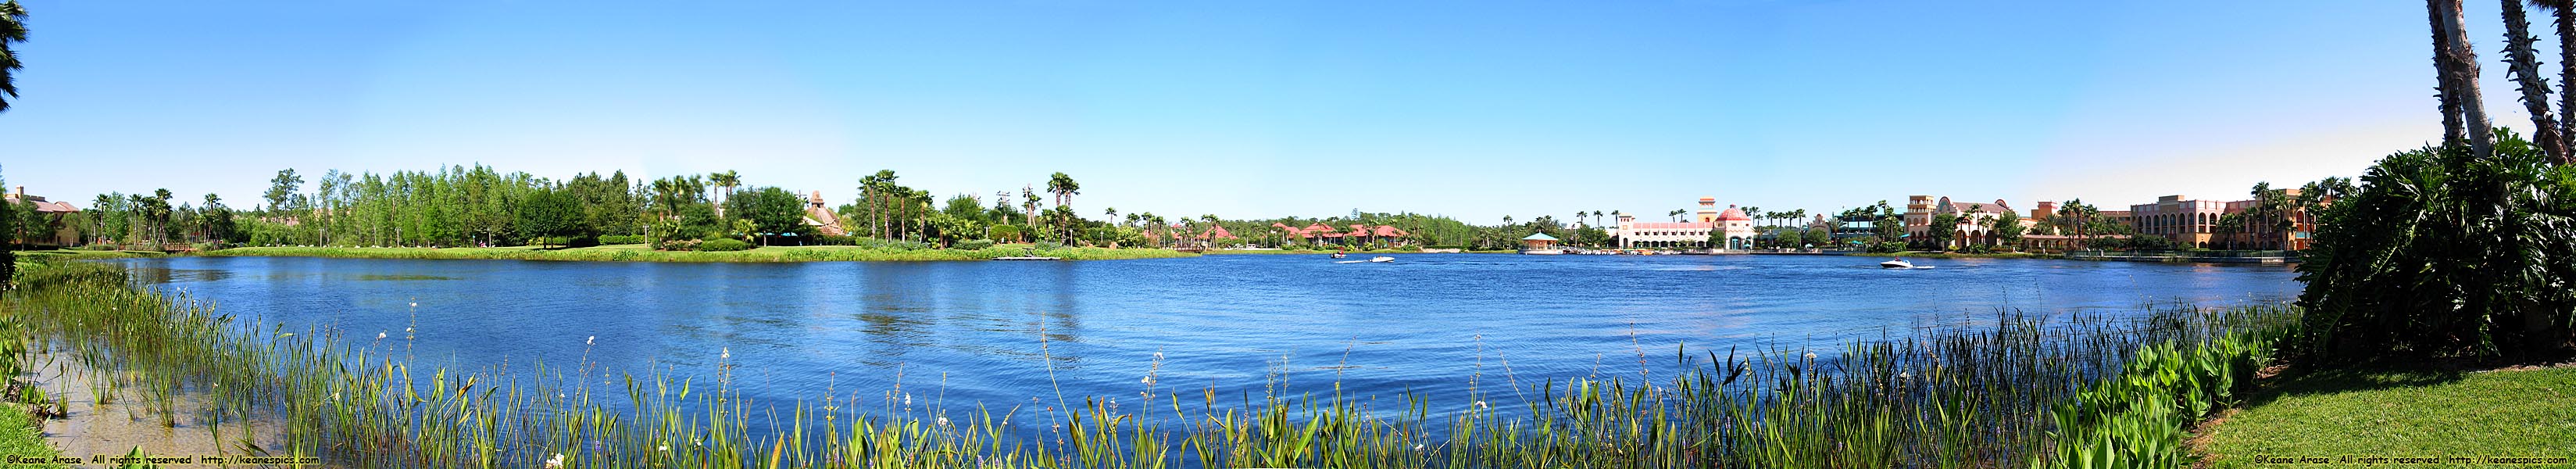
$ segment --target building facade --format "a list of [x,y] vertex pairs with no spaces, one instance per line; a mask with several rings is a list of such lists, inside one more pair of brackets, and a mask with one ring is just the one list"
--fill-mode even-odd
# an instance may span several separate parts
[[[1619,226],[1612,230],[1612,235],[1621,248],[1704,248],[1749,249],[1756,235],[1751,216],[1731,205],[1724,210],[1716,209],[1716,198],[1703,197],[1698,200],[1699,207],[1689,222],[1637,222],[1633,216],[1624,215],[1618,218]],[[1711,243],[1713,233],[1716,244]]]
[[2213,234],[2220,218],[2227,213],[2225,202],[2190,199],[2182,195],[2161,196],[2156,203],[2131,205],[2132,225],[2139,234],[2163,237],[2182,247],[2207,248],[2213,239]]
[[[1994,246],[2000,242],[1991,226],[1991,221],[2012,210],[2004,200],[1998,199],[1988,203],[1954,201],[1948,197],[1935,198],[1927,195],[1909,195],[1905,220],[1909,243],[1918,248],[1931,248],[1935,247],[1954,248],[1976,245]],[[1947,246],[1936,246],[1933,240],[1936,228],[1954,232]],[[1933,221],[1941,215],[1955,215],[1959,219],[1953,227],[1933,227]],[[2021,222],[2026,227],[2034,222],[2026,219]]]
[[80,244],[80,228],[65,222],[64,217],[81,211],[66,202],[48,201],[45,197],[26,194],[24,186],[18,186],[14,192],[0,194],[0,201],[13,206],[24,203],[33,205],[34,209],[43,221],[48,224],[49,235],[32,237],[15,241],[27,247],[65,247]]

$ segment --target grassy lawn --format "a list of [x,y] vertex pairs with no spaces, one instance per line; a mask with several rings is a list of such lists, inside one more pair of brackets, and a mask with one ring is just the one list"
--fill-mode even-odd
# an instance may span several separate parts
[[2489,457],[2545,457],[2576,458],[2576,368],[2561,367],[2551,369],[2460,373],[2456,372],[2391,370],[2334,370],[2286,377],[2253,397],[2242,410],[2211,429],[2203,452],[2216,460],[2214,467],[2269,467],[2311,464],[2260,462],[2257,457],[2320,457],[2334,465],[2357,466],[2372,462],[2358,459],[2344,462],[2343,457],[2467,457],[2472,462],[2429,464],[2380,461],[2376,465],[2414,467],[2576,467],[2576,464],[2502,465],[2484,460]]
[[[285,256],[394,259],[503,259],[581,261],[739,262],[987,260],[996,257],[1025,255],[1028,245],[1000,245],[981,250],[931,249],[910,250],[849,246],[779,246],[727,252],[657,251],[640,244],[568,248],[507,247],[491,248],[361,248],[339,247],[246,247],[207,252],[206,256]],[[1035,254],[1074,260],[1092,260],[1191,257],[1195,255],[1164,249],[1118,249],[1079,247],[1039,250]]]
[[[12,404],[0,405],[0,457],[13,456],[24,458],[48,458],[60,454],[55,448],[44,440],[35,422],[27,417],[27,413],[22,407]],[[65,467],[57,464],[22,463],[11,464],[0,458],[0,467]]]

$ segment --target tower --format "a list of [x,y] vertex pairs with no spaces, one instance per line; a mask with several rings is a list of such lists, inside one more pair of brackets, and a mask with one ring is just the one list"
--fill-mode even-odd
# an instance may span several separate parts
[[1715,206],[1717,200],[1713,197],[1704,196],[1698,199],[1699,208],[1695,212],[1694,220],[1699,223],[1712,223],[1716,222],[1720,212]]

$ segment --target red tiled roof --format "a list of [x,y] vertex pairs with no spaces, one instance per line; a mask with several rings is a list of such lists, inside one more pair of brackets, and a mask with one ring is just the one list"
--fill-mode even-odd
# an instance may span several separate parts
[[1676,223],[1664,222],[1640,222],[1627,224],[1621,227],[1629,230],[1670,229],[1713,229],[1715,224],[1709,223],[1687,222]]
[[1721,213],[1716,219],[1722,221],[1735,220],[1749,221],[1753,219],[1743,211],[1737,208],[1731,206]]
[[1236,239],[1237,237],[1233,235],[1222,226],[1214,226],[1209,230],[1198,235],[1198,239]]
[[1319,232],[1322,234],[1337,234],[1335,228],[1318,222],[1305,227],[1304,230],[1313,233]]
[[1396,237],[1409,236],[1409,233],[1389,225],[1379,225],[1373,231],[1376,236],[1385,237]]

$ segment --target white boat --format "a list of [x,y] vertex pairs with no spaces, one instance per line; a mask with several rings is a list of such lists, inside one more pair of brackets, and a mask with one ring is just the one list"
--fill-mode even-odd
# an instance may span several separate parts
[[1894,269],[1911,269],[1916,267],[1908,261],[1899,258],[1880,263],[1881,268]]
[[1334,261],[1334,263],[1339,264],[1350,264],[1365,263],[1370,261],[1360,260],[1347,260],[1343,261]]
[[1383,263],[1392,262],[1396,259],[1389,256],[1377,256],[1368,260],[1368,262],[1375,263]]
[[1330,258],[1337,259],[1341,259],[1347,257],[1346,254],[1337,252],[1330,255]]

